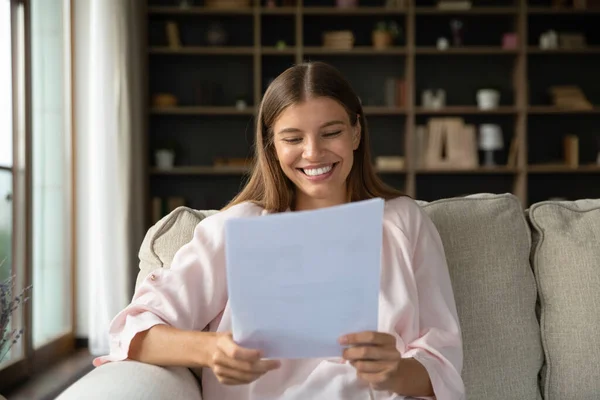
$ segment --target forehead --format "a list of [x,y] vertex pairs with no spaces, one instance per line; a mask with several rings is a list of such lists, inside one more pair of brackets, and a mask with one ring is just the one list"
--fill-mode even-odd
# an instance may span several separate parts
[[288,106],[279,116],[274,123],[274,131],[291,127],[298,128],[320,126],[334,120],[339,120],[349,124],[349,119],[346,111],[343,106],[336,101],[326,97],[318,97],[309,99],[299,103]]

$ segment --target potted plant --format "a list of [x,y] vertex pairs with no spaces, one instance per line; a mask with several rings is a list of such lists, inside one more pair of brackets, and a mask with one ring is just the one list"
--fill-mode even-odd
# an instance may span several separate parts
[[374,48],[379,49],[384,49],[392,46],[396,40],[400,37],[401,29],[395,21],[388,22],[380,21],[376,25],[372,33],[372,40]]
[[[0,364],[14,345],[18,343],[23,334],[23,329],[16,329],[10,326],[10,320],[14,311],[15,311],[29,299],[25,295],[31,286],[27,287],[18,296],[13,296],[14,284],[14,277],[10,277],[0,283]],[[5,261],[5,259],[0,262],[0,269]],[[1,394],[0,399],[5,399]]]

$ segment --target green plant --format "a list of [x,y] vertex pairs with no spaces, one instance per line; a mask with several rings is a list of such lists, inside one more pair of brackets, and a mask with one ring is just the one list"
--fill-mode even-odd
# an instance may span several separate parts
[[399,40],[402,36],[403,32],[402,29],[398,23],[394,21],[380,21],[376,23],[374,30],[381,32],[387,32],[391,35],[394,40]]

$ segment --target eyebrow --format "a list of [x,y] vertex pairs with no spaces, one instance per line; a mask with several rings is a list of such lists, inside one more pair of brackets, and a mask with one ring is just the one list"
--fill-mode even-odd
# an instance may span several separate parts
[[[294,133],[301,132],[301,130],[296,128],[291,127],[289,128],[285,128],[279,131],[278,134],[290,133]],[[329,126],[341,124],[344,124],[344,122],[340,120],[333,120],[323,124],[320,128],[324,128]]]

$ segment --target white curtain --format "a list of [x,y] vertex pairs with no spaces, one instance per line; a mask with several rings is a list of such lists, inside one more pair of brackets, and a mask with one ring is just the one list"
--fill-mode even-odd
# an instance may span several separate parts
[[87,296],[87,307],[78,310],[78,337],[87,334],[92,355],[105,354],[108,350],[108,325],[115,314],[129,303],[132,294],[133,280],[137,267],[137,251],[143,238],[143,199],[144,193],[142,135],[143,125],[142,62],[143,52],[140,34],[141,13],[139,0],[76,0],[76,14],[85,22],[77,24],[75,38],[80,54],[76,54],[76,72],[82,74],[76,79],[77,124],[77,204],[78,278],[80,296]]

